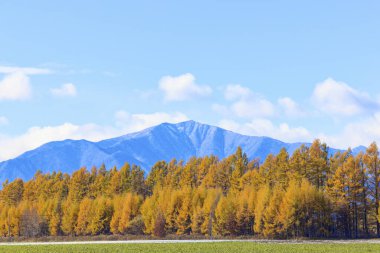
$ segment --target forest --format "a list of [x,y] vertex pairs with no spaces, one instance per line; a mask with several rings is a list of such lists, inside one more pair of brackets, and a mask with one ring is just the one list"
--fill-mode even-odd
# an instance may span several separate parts
[[363,238],[380,236],[379,210],[380,192],[380,164],[377,143],[372,143],[364,152],[354,155],[350,149],[330,155],[328,146],[316,139],[310,146],[303,145],[290,155],[284,148],[277,155],[270,155],[261,163],[258,159],[249,161],[243,150],[238,148],[235,153],[224,159],[208,156],[199,158],[193,157],[186,162],[173,160],[169,162],[158,161],[146,175],[140,167],[126,163],[120,168],[107,168],[103,165],[98,168],[81,168],[70,175],[57,172],[44,174],[38,171],[32,179],[25,182],[20,179],[4,183],[0,192],[0,237],[74,236],[146,234],[156,237],[163,237],[167,235],[198,235],[207,237],[220,236],[250,236],[260,238]]

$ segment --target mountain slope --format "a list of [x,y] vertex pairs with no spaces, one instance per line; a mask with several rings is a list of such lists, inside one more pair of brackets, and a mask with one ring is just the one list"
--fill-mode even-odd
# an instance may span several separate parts
[[37,170],[44,172],[60,171],[69,173],[83,166],[90,168],[94,166],[100,166],[103,162],[107,168],[114,166],[120,167],[126,162],[139,165],[148,172],[155,162],[162,160],[168,161],[174,158],[178,160],[187,160],[193,156],[199,157],[213,154],[221,159],[235,152],[237,147],[241,146],[250,159],[257,158],[264,159],[270,153],[277,154],[283,146],[291,153],[302,144],[300,143],[289,144],[267,137],[246,136],[216,127],[191,121],[187,121],[176,124],[164,123],[138,132],[98,142],[92,142],[84,140],[67,140],[47,143],[36,149],[27,152],[16,158],[0,163],[0,182],[7,180],[13,180],[18,177],[27,180],[33,177]]

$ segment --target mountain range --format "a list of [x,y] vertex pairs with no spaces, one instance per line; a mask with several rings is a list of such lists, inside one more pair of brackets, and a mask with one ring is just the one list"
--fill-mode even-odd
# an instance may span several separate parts
[[[287,143],[268,137],[247,136],[229,131],[218,127],[191,121],[174,124],[165,123],[137,132],[97,142],[93,142],[85,140],[69,140],[49,142],[33,150],[27,152],[15,158],[0,163],[0,183],[7,179],[11,181],[17,178],[25,180],[31,179],[38,169],[44,172],[60,171],[70,173],[84,166],[88,168],[99,166],[104,163],[108,169],[114,166],[121,167],[125,162],[140,165],[147,173],[156,161],[163,160],[169,161],[174,158],[185,161],[194,156],[199,157],[210,155],[215,155],[220,158],[224,158],[234,153],[239,145],[250,159],[259,158],[262,162],[269,153],[277,154],[281,148],[286,148],[290,154],[304,143]],[[366,149],[363,146],[353,149],[354,154]],[[338,149],[330,149],[330,153],[334,153]]]

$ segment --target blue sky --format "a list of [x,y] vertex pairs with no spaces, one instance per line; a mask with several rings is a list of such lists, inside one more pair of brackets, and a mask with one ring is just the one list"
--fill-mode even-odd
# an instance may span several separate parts
[[223,127],[244,134],[269,136],[286,141],[310,141],[318,137],[332,146],[344,148],[380,140],[380,15],[380,2],[339,0],[321,1],[241,0],[193,1],[22,1],[0,1],[0,160],[7,159],[49,141],[69,138],[99,140],[139,130],[165,121],[176,122],[191,119]]

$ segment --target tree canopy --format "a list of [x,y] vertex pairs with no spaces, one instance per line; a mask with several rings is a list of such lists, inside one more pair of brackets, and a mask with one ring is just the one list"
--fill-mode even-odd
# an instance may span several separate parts
[[127,163],[120,168],[93,167],[90,171],[82,167],[71,175],[56,172],[44,174],[37,171],[33,179],[26,182],[20,179],[10,182],[5,182],[0,193],[0,235],[5,237],[18,236],[126,234],[150,234],[155,236],[194,234],[229,236],[249,235],[269,238],[316,237],[333,237],[350,238],[380,236],[379,214],[380,183],[380,164],[377,143],[372,143],[365,152],[354,155],[350,149],[330,156],[326,145],[317,140],[309,146],[303,145],[291,155],[284,148],[277,154],[271,154],[261,163],[256,160],[249,161],[242,149],[238,148],[235,153],[221,160],[214,156],[209,156],[198,158],[193,157],[186,162],[173,160],[169,162],[158,161],[145,177],[142,168]]

